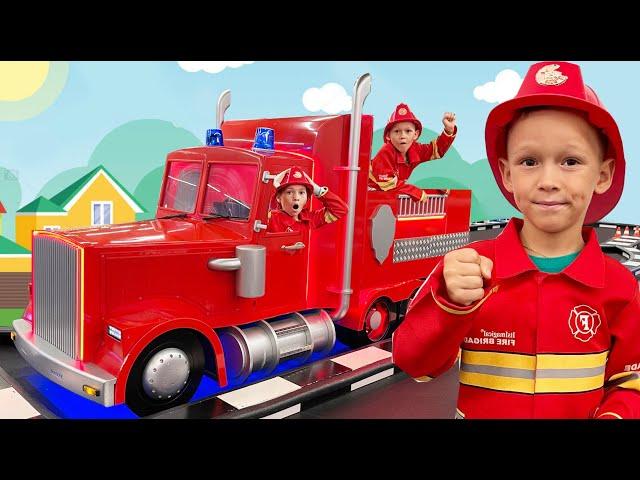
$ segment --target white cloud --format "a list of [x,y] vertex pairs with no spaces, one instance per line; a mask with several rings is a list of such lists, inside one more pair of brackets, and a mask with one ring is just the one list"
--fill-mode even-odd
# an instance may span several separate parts
[[347,93],[345,89],[339,83],[330,82],[319,88],[312,87],[306,90],[303,95],[302,100],[304,107],[311,112],[316,112],[321,110],[329,114],[335,114],[344,111],[349,111],[351,108],[352,98]]
[[494,81],[488,82],[482,85],[475,87],[473,93],[474,97],[478,100],[485,101],[491,103],[500,103],[514,97],[521,85],[523,80],[518,73],[510,69],[505,69],[497,74]]
[[184,70],[191,73],[200,71],[201,70],[213,74],[222,72],[226,68],[238,68],[244,65],[255,63],[252,61],[215,61],[211,62],[203,61],[178,61],[179,66]]

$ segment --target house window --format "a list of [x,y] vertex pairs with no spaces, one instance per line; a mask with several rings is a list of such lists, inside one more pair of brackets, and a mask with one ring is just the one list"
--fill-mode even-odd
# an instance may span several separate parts
[[43,230],[48,231],[58,231],[62,228],[58,225],[45,225],[43,228]]
[[99,202],[92,202],[92,225],[105,225],[113,223],[112,220],[113,202],[109,201]]

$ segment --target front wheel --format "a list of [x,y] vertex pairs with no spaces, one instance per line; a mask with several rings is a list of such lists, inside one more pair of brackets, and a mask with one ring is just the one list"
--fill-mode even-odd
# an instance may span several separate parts
[[140,416],[146,416],[188,402],[200,384],[204,370],[205,361],[203,348],[195,333],[187,331],[178,331],[162,335],[143,350],[136,361],[129,375],[126,390],[126,403],[133,412]]

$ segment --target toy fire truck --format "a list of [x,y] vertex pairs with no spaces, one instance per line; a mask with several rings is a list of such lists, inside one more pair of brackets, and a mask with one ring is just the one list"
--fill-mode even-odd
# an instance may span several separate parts
[[[302,362],[316,352],[330,352],[336,339],[335,323],[341,330],[358,332],[370,341],[384,339],[430,271],[446,252],[469,243],[470,190],[427,190],[429,201],[420,204],[404,194],[367,190],[373,131],[373,116],[361,114],[363,103],[370,90],[370,76],[366,73],[355,83],[352,114],[252,120],[224,121],[224,113],[230,104],[230,91],[221,94],[217,108],[217,123],[223,139],[212,136],[207,146],[169,152],[155,220],[56,232],[35,231],[33,235],[33,273],[29,304],[22,319],[14,321],[15,345],[27,362],[43,375],[79,395],[108,407],[125,402],[136,414],[145,415],[189,401],[206,370],[222,386],[242,383],[252,372],[273,370],[283,359],[299,358]],[[293,164],[348,202],[349,213],[339,221],[308,232],[268,233],[266,228],[274,194],[273,177]],[[275,145],[254,145],[255,131],[274,131]]]

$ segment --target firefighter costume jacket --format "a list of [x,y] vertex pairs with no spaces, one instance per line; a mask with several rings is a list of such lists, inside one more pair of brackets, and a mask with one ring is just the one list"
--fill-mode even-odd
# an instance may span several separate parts
[[335,222],[346,214],[348,210],[347,204],[337,195],[327,190],[323,195],[317,197],[325,207],[311,211],[305,208],[298,215],[299,221],[280,209],[274,209],[269,212],[268,232],[290,232],[307,230],[317,228],[329,223]]
[[370,189],[385,191],[395,189],[400,193],[410,195],[414,200],[419,201],[424,193],[421,189],[413,185],[406,183],[414,168],[423,162],[441,158],[447,151],[454,140],[457,133],[457,125],[451,135],[443,131],[437,138],[427,144],[414,142],[407,152],[407,159],[389,142],[384,144],[372,161],[370,168],[368,185]]
[[442,271],[443,261],[439,263],[411,303],[405,319],[394,334],[393,358],[396,365],[417,379],[427,380],[448,370],[460,356],[460,386],[457,417],[473,418],[640,418],[640,302],[638,282],[624,266],[602,253],[595,231],[590,227],[583,228],[584,247],[575,260],[560,273],[550,274],[539,271],[528,256],[518,237],[523,221],[514,217],[497,238],[473,243],[468,246],[494,261],[492,276],[482,299],[465,308],[448,300]]

